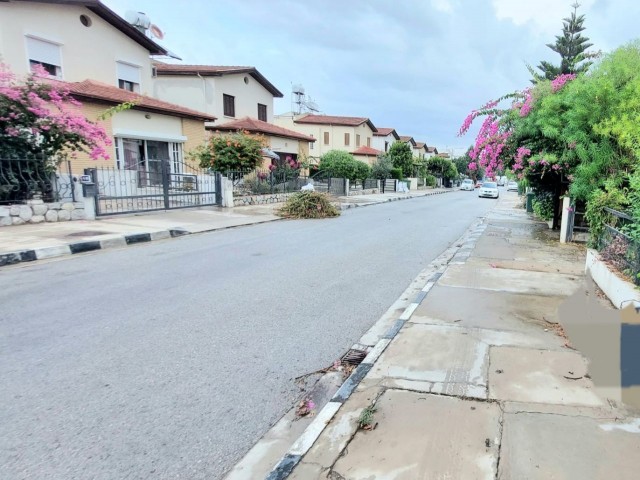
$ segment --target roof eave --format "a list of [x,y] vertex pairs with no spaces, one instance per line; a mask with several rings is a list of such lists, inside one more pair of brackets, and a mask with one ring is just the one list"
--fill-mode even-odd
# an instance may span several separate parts
[[[185,112],[180,112],[172,111],[157,107],[140,105],[134,105],[131,109],[136,110],[144,111],[183,118],[189,118],[211,122],[217,120],[217,117],[192,114],[189,114]],[[89,101],[103,103],[111,105],[118,105],[124,102],[122,102],[105,98],[100,96],[83,93],[72,92],[71,94],[74,98],[81,99],[85,99]]]

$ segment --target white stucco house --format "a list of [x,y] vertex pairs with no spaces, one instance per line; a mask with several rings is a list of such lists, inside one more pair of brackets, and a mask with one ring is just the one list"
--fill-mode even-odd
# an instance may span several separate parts
[[153,94],[157,98],[189,108],[202,111],[219,119],[220,124],[246,117],[254,118],[264,122],[272,123],[274,114],[273,109],[274,98],[280,98],[284,95],[254,67],[202,65],[192,65],[172,64],[155,62],[156,75]]
[[376,132],[373,133],[372,147],[382,152],[388,152],[389,148],[397,141],[400,139],[400,138],[395,129],[391,128],[382,127],[378,127]]

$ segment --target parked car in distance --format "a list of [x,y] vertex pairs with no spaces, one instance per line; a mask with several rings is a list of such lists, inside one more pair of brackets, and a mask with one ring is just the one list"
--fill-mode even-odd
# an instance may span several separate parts
[[480,188],[482,186],[483,182],[479,180],[478,180],[475,185],[475,188]]
[[497,185],[500,186],[505,186],[506,182],[506,177],[502,176],[503,177],[498,177]]
[[509,181],[507,185],[507,191],[518,191],[518,186],[517,182],[513,181]]
[[496,182],[484,182],[480,188],[478,196],[482,198],[499,198],[499,192],[498,187]]
[[469,191],[473,191],[474,189],[474,184],[472,180],[470,179],[465,179],[464,181],[463,179],[461,186],[461,190]]

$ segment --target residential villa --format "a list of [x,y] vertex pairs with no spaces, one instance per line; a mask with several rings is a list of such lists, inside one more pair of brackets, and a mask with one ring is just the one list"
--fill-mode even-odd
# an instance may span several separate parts
[[153,98],[153,72],[151,56],[167,56],[169,52],[99,1],[13,0],[0,3],[0,56],[17,76],[27,75],[34,65],[42,65],[52,79],[61,82],[83,103],[82,112],[90,120],[96,121],[99,115],[112,106],[125,102],[134,102],[133,108],[116,113],[106,120],[100,122],[114,141],[108,149],[110,160],[93,160],[83,154],[72,160],[72,171],[79,174],[87,167],[105,166],[127,170],[149,172],[157,171],[161,161],[168,162],[173,171],[182,167],[184,153],[204,141],[206,134],[204,121],[214,122],[215,115]]
[[379,127],[376,132],[373,133],[372,146],[374,148],[385,153],[388,152],[390,147],[400,138],[395,129],[391,128],[385,128]]
[[[290,113],[274,116],[274,123],[285,128],[299,132],[319,140],[310,144],[310,156],[316,158],[331,150],[342,150],[353,154],[361,147],[367,147],[372,148],[373,136],[377,130],[369,118],[363,117],[353,117],[306,114],[299,116]],[[368,158],[373,155],[369,150],[367,154],[356,154],[357,158],[368,163]]]
[[416,143],[412,136],[399,136],[399,141],[408,144],[412,152],[413,152],[416,146]]
[[154,97],[192,109],[202,111],[219,119],[220,123],[230,122],[245,117],[254,118],[263,122],[272,123],[274,115],[273,106],[275,98],[280,98],[284,95],[254,67],[202,65],[187,65],[160,63],[154,63],[157,74],[154,83]]
[[435,156],[438,155],[438,151],[436,147],[427,147],[427,152],[425,158],[427,158],[427,159]]
[[422,160],[426,159],[427,149],[426,143],[422,142],[416,142],[415,146],[413,149],[413,156],[419,159]]

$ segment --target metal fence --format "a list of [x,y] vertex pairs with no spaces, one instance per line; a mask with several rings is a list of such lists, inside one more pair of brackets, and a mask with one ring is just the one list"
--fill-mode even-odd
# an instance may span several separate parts
[[624,232],[634,222],[633,218],[626,214],[612,209],[606,208],[612,219],[611,224],[605,225],[604,231],[598,240],[598,248],[602,258],[613,266],[620,272],[630,278],[636,285],[640,285],[640,242],[636,241]]
[[0,205],[21,204],[34,198],[40,198],[46,202],[57,202],[65,200],[75,201],[72,175],[69,161],[62,162],[60,165],[44,156],[30,156],[26,157],[0,157]]
[[280,193],[286,193],[298,191],[309,182],[309,177],[300,175],[298,171],[288,170],[283,170],[255,169],[244,171],[227,171],[222,173],[232,182],[234,196],[254,195]]
[[349,188],[350,186],[350,191],[360,191],[370,189],[374,189],[378,187],[378,180],[374,179],[367,179],[361,180],[350,181]]

